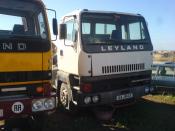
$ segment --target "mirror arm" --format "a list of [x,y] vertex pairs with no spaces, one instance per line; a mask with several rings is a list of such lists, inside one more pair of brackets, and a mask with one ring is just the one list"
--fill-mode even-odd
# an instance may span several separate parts
[[[56,20],[57,13],[56,15],[56,10],[52,9],[45,8],[47,9],[45,10],[48,10],[54,12],[55,18]],[[56,41],[57,39],[57,34],[56,37],[54,40],[51,41]]]
[[55,16],[56,19],[57,13],[56,15],[56,10],[52,9],[45,8],[47,9],[45,10],[49,10],[54,12]]

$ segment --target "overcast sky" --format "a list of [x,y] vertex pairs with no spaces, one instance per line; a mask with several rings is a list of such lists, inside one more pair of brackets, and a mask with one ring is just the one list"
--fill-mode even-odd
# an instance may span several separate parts
[[51,8],[56,10],[57,12],[57,17],[59,21],[60,17],[76,9],[88,9],[99,10],[112,11],[127,12],[134,13],[138,13],[144,16],[148,23],[148,26],[150,33],[153,45],[155,50],[175,50],[175,1],[173,0],[43,0],[45,3],[47,8]]

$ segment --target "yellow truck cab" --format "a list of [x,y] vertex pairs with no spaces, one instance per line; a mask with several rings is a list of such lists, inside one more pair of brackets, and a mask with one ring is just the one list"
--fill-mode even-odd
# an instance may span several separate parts
[[[55,97],[55,93],[52,88],[51,83],[52,71],[52,59],[51,40],[50,29],[49,29],[45,6],[41,0],[0,0],[0,65],[0,120],[4,120],[16,117],[29,116],[33,116],[39,113],[46,113],[55,109],[56,105]],[[55,32],[53,33],[57,34],[56,20],[54,17]]]

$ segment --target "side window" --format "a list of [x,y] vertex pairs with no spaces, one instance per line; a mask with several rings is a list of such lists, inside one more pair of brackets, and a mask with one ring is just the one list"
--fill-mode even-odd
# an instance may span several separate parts
[[174,76],[174,68],[172,67],[165,67],[166,73],[165,75],[170,76]]
[[66,23],[67,27],[67,40],[72,40],[72,36],[73,28],[73,21],[70,21]]
[[1,17],[0,24],[0,35],[6,35],[17,34],[24,35],[25,30],[24,29],[23,20],[24,18],[19,16],[15,16],[9,15],[0,14],[0,19]]
[[140,40],[141,38],[140,25],[140,23],[138,22],[136,23],[130,23],[129,25],[130,39],[133,40]]
[[135,22],[137,23],[130,23],[129,25],[129,29],[130,39],[133,40],[138,40],[145,39],[145,33],[143,23],[139,22]]
[[43,15],[42,13],[39,13],[38,17],[39,27],[39,33],[42,38],[45,39],[47,38],[46,32],[46,28]]
[[82,23],[82,34],[90,34],[91,30],[91,26],[90,23]]
[[[0,19],[1,17],[0,24],[0,30],[12,31],[15,24],[23,25],[22,24],[22,17],[8,15],[0,14]],[[12,21],[9,21],[10,20]]]
[[72,41],[73,41],[73,40],[75,36],[74,36],[76,31],[78,30],[78,25],[73,21],[75,20],[71,20],[71,21],[66,22],[67,28],[67,38],[65,39]]
[[159,75],[164,76],[174,76],[174,68],[173,67],[163,66],[161,68],[160,66]]
[[142,39],[143,39],[147,38],[145,36],[145,30],[142,22],[141,25],[141,31]]

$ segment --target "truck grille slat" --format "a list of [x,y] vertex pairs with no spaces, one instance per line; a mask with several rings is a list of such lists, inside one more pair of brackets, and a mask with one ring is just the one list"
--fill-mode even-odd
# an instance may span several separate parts
[[102,73],[105,74],[114,73],[118,72],[122,72],[137,71],[144,70],[145,68],[145,67],[144,63],[140,63],[138,64],[134,64],[120,65],[105,66],[102,66]]

